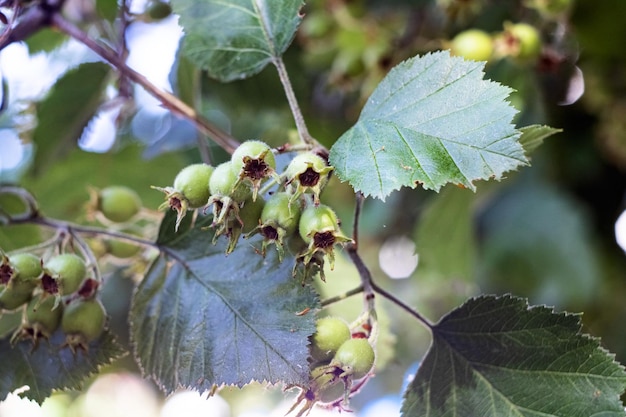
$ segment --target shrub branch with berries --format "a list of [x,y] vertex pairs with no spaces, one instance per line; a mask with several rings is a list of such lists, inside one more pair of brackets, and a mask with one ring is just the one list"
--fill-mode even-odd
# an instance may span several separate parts
[[[168,395],[183,387],[216,394],[225,386],[242,387],[256,380],[298,393],[289,413],[304,417],[316,406],[351,411],[351,399],[385,370],[383,332],[395,331],[400,339],[417,332],[418,325],[430,332],[432,343],[403,392],[401,416],[624,415],[619,397],[626,387],[626,371],[600,346],[599,340],[581,333],[580,316],[533,306],[517,297],[484,295],[472,298],[434,323],[407,301],[421,278],[418,273],[401,298],[379,284],[365,239],[359,239],[359,224],[365,202],[420,187],[437,192],[450,183],[458,194],[476,190],[482,181],[501,180],[510,172],[529,164],[531,151],[558,129],[536,125],[518,128],[512,123],[517,112],[507,100],[512,89],[483,78],[486,61],[515,65],[526,71],[546,59],[548,37],[543,26],[524,21],[502,22],[502,31],[491,35],[477,28],[460,31],[449,40],[430,42],[421,55],[405,49],[414,42],[404,39],[392,45],[397,21],[384,28],[378,19],[365,19],[345,1],[330,2],[327,9],[302,13],[302,1],[176,0],[167,5],[150,2],[143,14],[128,13],[127,3],[103,25],[93,25],[103,38],[100,42],[62,15],[62,2],[3,2],[13,16],[0,41],[0,49],[49,25],[90,48],[112,67],[100,62],[83,63],[65,73],[36,108],[38,121],[32,135],[38,145],[51,142],[70,143],[59,129],[86,125],[85,115],[117,109],[114,124],[125,141],[144,117],[129,82],[137,83],[175,116],[199,132],[190,140],[172,131],[151,140],[144,153],[151,156],[173,146],[193,147],[185,167],[140,159],[136,150],[122,147],[109,162],[115,169],[100,169],[101,154],[88,169],[129,185],[83,186],[92,196],[73,222],[48,216],[35,197],[51,200],[41,189],[31,193],[20,185],[0,184],[0,226],[9,232],[29,225],[41,233],[28,244],[0,248],[0,401],[22,385],[30,388],[22,394],[41,403],[55,390],[81,388],[83,381],[120,356],[131,353],[141,372]],[[198,73],[226,82],[251,77],[269,65],[275,67],[296,127],[289,144],[277,139],[238,141],[187,103],[205,103]],[[354,124],[340,136],[319,142],[308,130],[282,56],[296,37],[304,55],[323,54],[331,66],[326,85],[362,99],[363,108]],[[185,35],[172,79],[181,98],[163,91],[126,64],[125,30],[137,19],[158,20],[176,12]],[[340,202],[326,187],[336,181],[346,182],[355,203],[351,235],[346,234],[335,210]],[[517,6],[548,22],[562,21],[570,10],[566,1],[535,0]],[[487,2],[438,1],[436,6],[452,21],[474,16]],[[380,298],[408,315],[411,326],[382,329]],[[355,295],[362,298],[362,308],[350,313],[351,321],[329,313],[330,306]],[[142,174],[134,178],[116,164],[117,155],[133,154]],[[320,292],[341,281],[352,289],[320,300]],[[44,169],[51,152],[35,146],[34,169]],[[113,279],[124,281],[126,294],[111,292]],[[129,337],[115,337],[118,324],[128,324]],[[117,99],[95,106],[112,91],[117,91]],[[125,294],[129,300],[120,317],[119,304]],[[158,198],[145,206],[141,198]],[[63,119],[53,116],[62,107]]]

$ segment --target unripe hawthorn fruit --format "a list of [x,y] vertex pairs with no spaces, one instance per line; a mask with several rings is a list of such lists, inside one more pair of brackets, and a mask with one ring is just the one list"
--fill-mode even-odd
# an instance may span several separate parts
[[323,188],[328,182],[329,175],[333,168],[329,166],[323,158],[312,152],[306,152],[298,155],[290,162],[285,171],[286,185],[295,189],[293,193],[292,200],[297,198],[304,193],[312,193],[314,197],[314,203],[319,205],[319,196]]
[[334,366],[342,371],[341,377],[350,376],[354,379],[360,379],[364,377],[370,372],[373,367],[375,359],[375,354],[373,349],[368,340],[363,338],[352,338],[342,344],[337,351],[329,366]]
[[20,307],[26,303],[31,299],[33,290],[30,285],[16,283],[14,284],[0,285],[0,311],[3,310],[11,311]]
[[41,259],[33,254],[27,253],[19,253],[10,256],[10,258],[3,256],[0,268],[1,273],[0,290],[0,309],[13,310],[21,306],[30,300],[33,290],[41,283],[39,278],[42,272]]
[[89,343],[98,338],[103,333],[106,319],[106,312],[103,305],[97,298],[87,299],[83,299],[79,298],[71,301],[64,309],[61,322],[61,327],[66,336],[66,344],[74,353],[79,347],[86,351]]
[[211,196],[208,201],[208,205],[213,205],[213,213],[214,217],[212,226],[220,230],[227,230],[229,220],[233,218],[238,218],[240,205],[252,197],[252,192],[249,185],[239,181],[230,161],[227,161],[217,166],[209,182],[209,188]]
[[493,41],[490,35],[483,31],[478,29],[469,29],[458,34],[453,38],[450,44],[450,47],[452,55],[461,56],[468,60],[481,61],[488,61],[493,53]]
[[343,343],[351,338],[351,333],[348,325],[343,319],[336,317],[324,317],[317,320],[316,325],[316,332],[313,334],[310,349],[311,356],[314,360],[319,362],[331,360],[339,348]]
[[301,211],[299,201],[293,201],[290,194],[283,192],[277,192],[268,199],[262,211],[258,225],[248,236],[259,233],[263,236],[263,240],[261,254],[265,256],[268,244],[275,244],[277,249],[278,255],[280,261],[284,256],[284,240],[295,232],[300,216]]
[[329,206],[321,204],[319,205],[310,205],[303,211],[299,221],[298,231],[301,237],[308,246],[304,251],[299,254],[297,260],[303,263],[306,269],[312,261],[319,264],[322,275],[322,280],[324,280],[323,271],[323,257],[328,256],[332,270],[334,267],[334,245],[353,241],[341,232],[336,214]]
[[275,175],[276,161],[271,149],[266,143],[258,140],[251,140],[241,143],[233,153],[231,157],[231,167],[235,175],[238,179],[237,184],[241,182],[247,183],[251,186],[252,192],[252,200],[256,199],[261,183],[268,178]]
[[141,247],[135,244],[131,243],[127,241],[116,239],[110,239],[105,242],[106,250],[109,254],[117,258],[123,259],[130,258],[136,255],[141,251]]
[[14,269],[13,276],[13,280],[19,279],[21,281],[36,281],[42,273],[41,259],[36,255],[29,253],[19,253],[11,256],[10,259],[10,263]]
[[150,20],[155,21],[159,21],[164,19],[170,16],[172,12],[172,8],[171,5],[163,1],[157,0],[153,0],[148,3],[146,10],[146,14]]
[[179,226],[187,211],[197,209],[206,205],[210,197],[209,188],[209,182],[215,168],[210,165],[202,163],[190,165],[182,169],[176,176],[174,180],[173,187],[164,187],[164,188],[152,186],[152,188],[164,192],[166,201],[158,208],[162,210],[168,207],[177,212],[177,219],[175,229],[178,230]]
[[51,257],[44,265],[44,273],[42,277],[42,285],[45,291],[51,294],[68,295],[79,289],[86,277],[86,266],[84,260],[76,254],[66,253]]
[[523,61],[528,61],[536,59],[539,55],[541,51],[541,38],[538,30],[533,25],[522,23],[512,24],[508,29],[509,33],[519,42],[519,51],[515,57]]
[[40,338],[48,339],[56,330],[60,325],[63,309],[62,303],[57,305],[55,297],[44,297],[42,298],[38,297],[31,300],[26,309],[21,325],[11,338],[11,342],[15,343],[20,340],[31,339],[36,347]]
[[125,186],[109,186],[99,191],[97,198],[97,208],[107,219],[113,222],[121,223],[130,221],[140,210],[142,206],[142,202],[138,194],[133,190]]

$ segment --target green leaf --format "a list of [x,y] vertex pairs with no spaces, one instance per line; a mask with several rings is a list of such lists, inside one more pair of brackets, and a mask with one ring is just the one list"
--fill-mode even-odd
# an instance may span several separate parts
[[180,15],[180,22],[186,34],[183,44],[183,52],[189,59],[216,79],[225,82],[248,77],[259,72],[273,59],[282,55],[291,42],[301,19],[299,12],[303,0],[284,0],[278,1],[264,0],[173,0],[173,10]]
[[38,122],[33,134],[33,140],[37,147],[34,165],[35,170],[40,173],[49,164],[69,150],[74,148],[82,130],[95,113],[101,101],[110,70],[107,64],[99,62],[85,63],[69,71],[56,82],[47,96],[37,107]]
[[421,282],[425,276],[431,276],[433,280],[441,282],[453,280],[470,281],[474,274],[476,254],[476,243],[474,238],[472,205],[475,195],[467,190],[462,190],[455,187],[451,187],[443,190],[441,194],[435,196],[429,201],[420,218],[418,227],[415,234],[416,238],[417,253],[419,254],[419,269],[418,278]]
[[383,199],[393,191],[405,186],[414,187],[421,183],[426,189],[438,190],[447,183],[459,184],[475,190],[474,181],[482,179],[500,179],[503,173],[527,163],[522,147],[517,141],[520,134],[511,123],[516,110],[505,101],[511,90],[494,82],[483,80],[483,63],[464,60],[458,57],[450,57],[449,52],[438,52],[407,60],[392,69],[368,100],[356,124],[340,137],[331,149],[330,160],[339,178],[350,183],[356,191]]
[[624,416],[624,408],[619,398],[626,386],[626,374],[623,367],[614,361],[613,357],[599,346],[599,340],[581,333],[580,315],[557,313],[545,306],[529,308],[525,300],[508,296],[483,296],[470,300],[444,317],[433,329],[433,342],[414,379],[407,389],[402,409],[402,417],[473,416],[557,417]]
[[50,52],[63,44],[68,38],[66,34],[57,30],[50,28],[41,28],[25,40],[26,45],[28,46],[29,54],[34,55],[40,52]]
[[36,401],[40,404],[55,390],[64,389],[80,389],[86,378],[98,371],[100,367],[110,363],[114,360],[123,356],[125,352],[110,332],[106,331],[99,339],[90,343],[87,353],[79,349],[74,355],[68,347],[61,347],[65,341],[65,335],[61,330],[57,330],[48,341],[41,341],[35,349],[30,341],[21,341],[14,347],[10,347],[9,338],[0,339],[0,358],[2,358],[2,370],[0,374],[0,401],[6,398],[7,394],[27,384],[31,388],[20,395]]
[[529,125],[519,129],[522,133],[519,139],[520,144],[523,146],[526,156],[528,156],[542,144],[545,139],[557,133],[562,132],[562,129],[558,129],[543,125]]
[[254,380],[272,383],[305,384],[308,380],[308,337],[314,330],[314,314],[300,315],[295,314],[307,308],[316,309],[319,304],[316,295],[310,286],[301,286],[301,279],[292,277],[293,258],[287,258],[281,264],[272,250],[264,260],[252,247],[261,245],[258,239],[240,242],[236,250],[228,256],[224,256],[226,240],[222,237],[215,246],[211,244],[212,232],[200,229],[210,224],[210,216],[199,220],[194,228],[162,246],[165,251],[153,264],[135,294],[131,309],[131,333],[135,348],[135,355],[145,374],[151,376],[163,390],[169,393],[180,387],[189,387],[202,391],[209,390],[214,385],[230,384],[242,386]]

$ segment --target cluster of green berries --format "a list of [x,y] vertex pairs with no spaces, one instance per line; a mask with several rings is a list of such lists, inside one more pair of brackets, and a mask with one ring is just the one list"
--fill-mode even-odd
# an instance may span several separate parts
[[294,408],[303,401],[305,404],[299,415],[307,411],[316,403],[325,404],[340,407],[345,407],[351,394],[355,393],[371,375],[375,360],[375,352],[372,346],[370,329],[365,323],[361,329],[351,329],[343,319],[336,317],[325,317],[317,320],[316,325],[316,331],[311,338],[310,353],[310,377],[309,386],[303,391]]
[[542,46],[541,35],[535,27],[526,23],[515,23],[505,22],[503,31],[492,35],[479,29],[471,29],[458,33],[450,42],[449,47],[453,55],[462,56],[467,59],[478,61],[487,61],[509,57],[522,64],[532,63],[536,61],[541,52]]
[[[180,171],[171,187],[152,187],[165,193],[165,201],[160,208],[171,208],[177,212],[176,230],[189,210],[201,209],[205,213],[211,208],[213,217],[212,227],[215,231],[213,243],[221,236],[228,237],[227,254],[234,250],[241,236],[248,237],[258,234],[264,238],[258,252],[265,256],[268,246],[275,245],[280,261],[285,255],[285,247],[292,248],[296,255],[296,267],[301,264],[305,266],[305,277],[317,272],[323,273],[324,258],[328,258],[332,269],[334,262],[334,245],[352,241],[341,232],[336,214],[329,206],[320,203],[320,194],[327,183],[333,168],[327,164],[326,160],[314,152],[302,152],[295,157],[281,174],[276,173],[276,161],[271,148],[262,141],[252,140],[242,143],[233,153],[231,159],[215,167],[207,164],[193,164]],[[278,184],[278,190],[266,196],[260,190],[265,183]]]
[[0,263],[0,316],[5,312],[22,311],[22,321],[11,337],[12,344],[24,340],[31,340],[36,347],[40,339],[47,339],[60,327],[66,336],[65,344],[74,352],[78,349],[86,350],[90,342],[99,338],[105,327],[106,311],[97,297],[98,281],[88,277],[86,264],[82,258],[72,253],[65,253],[52,256],[44,262],[41,258],[31,253],[19,253],[9,256],[3,254]]

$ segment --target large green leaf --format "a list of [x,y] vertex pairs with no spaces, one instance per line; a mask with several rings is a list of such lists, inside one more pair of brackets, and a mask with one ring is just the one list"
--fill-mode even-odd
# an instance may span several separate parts
[[500,179],[503,173],[526,163],[524,152],[517,140],[520,134],[511,123],[516,110],[505,101],[511,89],[483,79],[483,63],[464,60],[458,57],[450,57],[449,52],[438,52],[407,60],[395,67],[380,84],[368,100],[356,124],[339,138],[331,149],[330,158],[339,178],[350,183],[357,191],[383,199],[391,192],[404,186],[415,187],[421,183],[426,189],[438,190],[446,183],[455,183],[475,190],[474,181],[482,179]]
[[79,350],[74,354],[68,347],[63,347],[65,340],[65,334],[59,330],[51,336],[48,342],[42,340],[34,350],[32,343],[28,341],[22,341],[12,347],[8,338],[0,339],[0,356],[2,364],[0,374],[0,401],[6,398],[7,394],[23,386],[28,385],[30,389],[20,394],[41,404],[54,390],[65,389],[80,389],[85,379],[98,371],[101,366],[108,364],[125,354],[124,350],[115,340],[112,334],[107,331],[97,340],[90,343],[87,351]]
[[528,307],[526,300],[510,297],[481,296],[470,300],[446,316],[433,327],[433,343],[414,380],[407,389],[402,410],[403,417],[435,417],[439,416],[460,417],[488,416],[509,417],[557,417],[626,416],[619,398],[626,386],[626,374],[622,366],[615,362],[612,356],[600,347],[597,339],[581,334],[580,316],[556,312],[546,307]]
[[95,113],[101,101],[111,67],[101,61],[92,63],[85,63],[69,71],[58,80],[49,93],[37,107],[38,122],[33,134],[33,140],[37,147],[34,165],[35,170],[40,172],[60,156],[75,147],[78,139],[84,127]]
[[224,255],[226,239],[221,238],[215,246],[211,244],[212,232],[200,230],[211,222],[203,217],[194,228],[174,239],[170,235],[160,232],[166,242],[161,244],[165,252],[153,264],[135,294],[131,310],[131,332],[135,347],[135,354],[145,374],[150,376],[168,393],[180,387],[190,387],[202,391],[210,389],[213,385],[230,384],[241,386],[255,380],[273,383],[302,384],[308,382],[308,337],[314,330],[314,314],[300,315],[295,314],[308,308],[315,310],[319,301],[310,286],[302,286],[300,280],[292,277],[293,258],[287,258],[280,264],[272,250],[264,260],[251,245],[259,245],[258,240],[240,242],[236,250],[228,256]]
[[301,19],[299,12],[303,0],[173,0],[174,11],[180,15],[180,23],[183,27],[186,35],[183,44],[183,53],[197,65],[208,72],[211,76],[221,81],[229,81],[245,78],[258,73],[275,57],[279,57],[291,43]]

